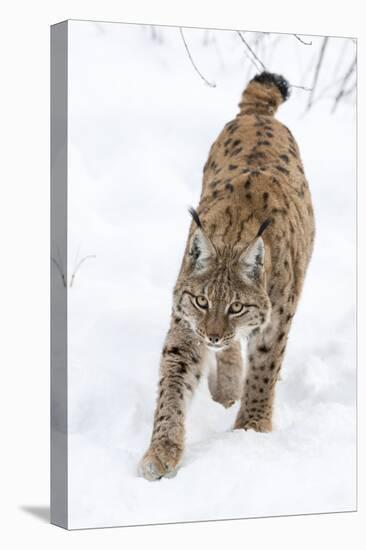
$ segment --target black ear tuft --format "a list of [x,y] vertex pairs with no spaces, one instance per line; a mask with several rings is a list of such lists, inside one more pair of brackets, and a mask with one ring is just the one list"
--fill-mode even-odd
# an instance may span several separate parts
[[257,238],[260,237],[267,228],[272,222],[272,220],[273,219],[269,218],[265,220],[261,225],[256,236]]
[[203,227],[201,221],[197,212],[191,205],[188,209],[188,210],[196,224],[199,228],[203,229]]

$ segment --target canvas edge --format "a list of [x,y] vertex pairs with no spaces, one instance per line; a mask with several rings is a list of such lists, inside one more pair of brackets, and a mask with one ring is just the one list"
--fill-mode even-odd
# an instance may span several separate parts
[[51,371],[50,376],[51,414],[50,499],[50,523],[68,529],[68,447],[67,416],[67,148],[68,60],[68,21],[50,26],[50,54],[51,65],[50,69],[51,139],[51,241]]

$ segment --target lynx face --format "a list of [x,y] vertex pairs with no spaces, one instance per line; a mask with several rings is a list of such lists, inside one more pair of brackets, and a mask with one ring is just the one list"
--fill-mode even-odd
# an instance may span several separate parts
[[263,327],[269,320],[271,309],[271,304],[265,289],[263,262],[264,258],[264,245],[261,237],[257,238],[246,250],[223,249],[219,250],[214,247],[201,229],[197,229],[191,241],[186,275],[183,279],[185,284],[176,288],[175,293],[174,308],[177,314],[183,316],[190,325],[198,337],[211,349],[219,351],[228,346],[231,342],[239,337],[245,337],[255,329]]

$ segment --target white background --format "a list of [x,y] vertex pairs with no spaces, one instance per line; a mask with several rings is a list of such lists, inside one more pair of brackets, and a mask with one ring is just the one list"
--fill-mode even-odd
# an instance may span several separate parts
[[[200,537],[215,547],[230,543],[265,545],[284,548],[330,545],[337,549],[349,544],[358,549],[357,530],[362,524],[363,494],[360,490],[359,505],[361,512],[356,514],[187,525],[67,533],[48,525],[21,507],[44,507],[48,504],[49,360],[49,158],[49,24],[71,17],[219,27],[238,27],[289,32],[350,35],[362,36],[361,19],[352,8],[352,2],[336,16],[332,2],[315,3],[312,10],[308,1],[302,12],[299,4],[292,16],[293,3],[282,1],[280,12],[274,3],[262,4],[246,13],[242,3],[226,2],[224,7],[207,9],[205,3],[187,2],[180,13],[175,4],[152,3],[135,2],[133,6],[114,2],[87,2],[63,2],[45,3],[12,3],[11,13],[3,16],[2,44],[3,64],[2,95],[2,189],[7,191],[2,197],[2,261],[2,389],[1,404],[2,436],[2,537],[9,536],[8,547],[32,542],[41,548],[87,545],[137,545],[147,543],[153,547],[164,547],[173,542],[178,549]],[[362,396],[363,375],[359,370],[359,391]],[[359,84],[359,98],[364,96],[362,80]],[[360,184],[359,203],[363,203],[364,194]],[[363,59],[361,46],[359,60],[361,68]],[[364,328],[360,314],[360,334]],[[361,368],[363,357],[360,353],[359,364]],[[359,478],[362,485],[362,469]],[[362,103],[359,108],[361,120]]]

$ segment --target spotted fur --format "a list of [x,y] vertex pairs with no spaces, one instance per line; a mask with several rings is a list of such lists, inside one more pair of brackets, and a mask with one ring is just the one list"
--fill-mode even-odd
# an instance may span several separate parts
[[[273,117],[277,107],[288,97],[288,85],[284,77],[263,73],[253,79],[243,92],[237,116],[226,125],[212,146],[204,168],[202,192],[197,211],[191,210],[193,218],[179,275],[174,290],[171,323],[162,354],[158,397],[151,443],[140,464],[141,475],[151,480],[175,473],[183,452],[186,407],[201,377],[205,360],[210,349],[216,353],[217,373],[209,384],[213,398],[227,408],[240,398],[241,404],[234,428],[264,432],[271,431],[275,385],[279,376],[291,324],[299,299],[306,271],[312,252],[314,236],[314,222],[311,198],[297,144],[289,129]],[[242,338],[247,342],[247,365],[244,379],[242,365]],[[232,313],[241,306],[241,312]]]

